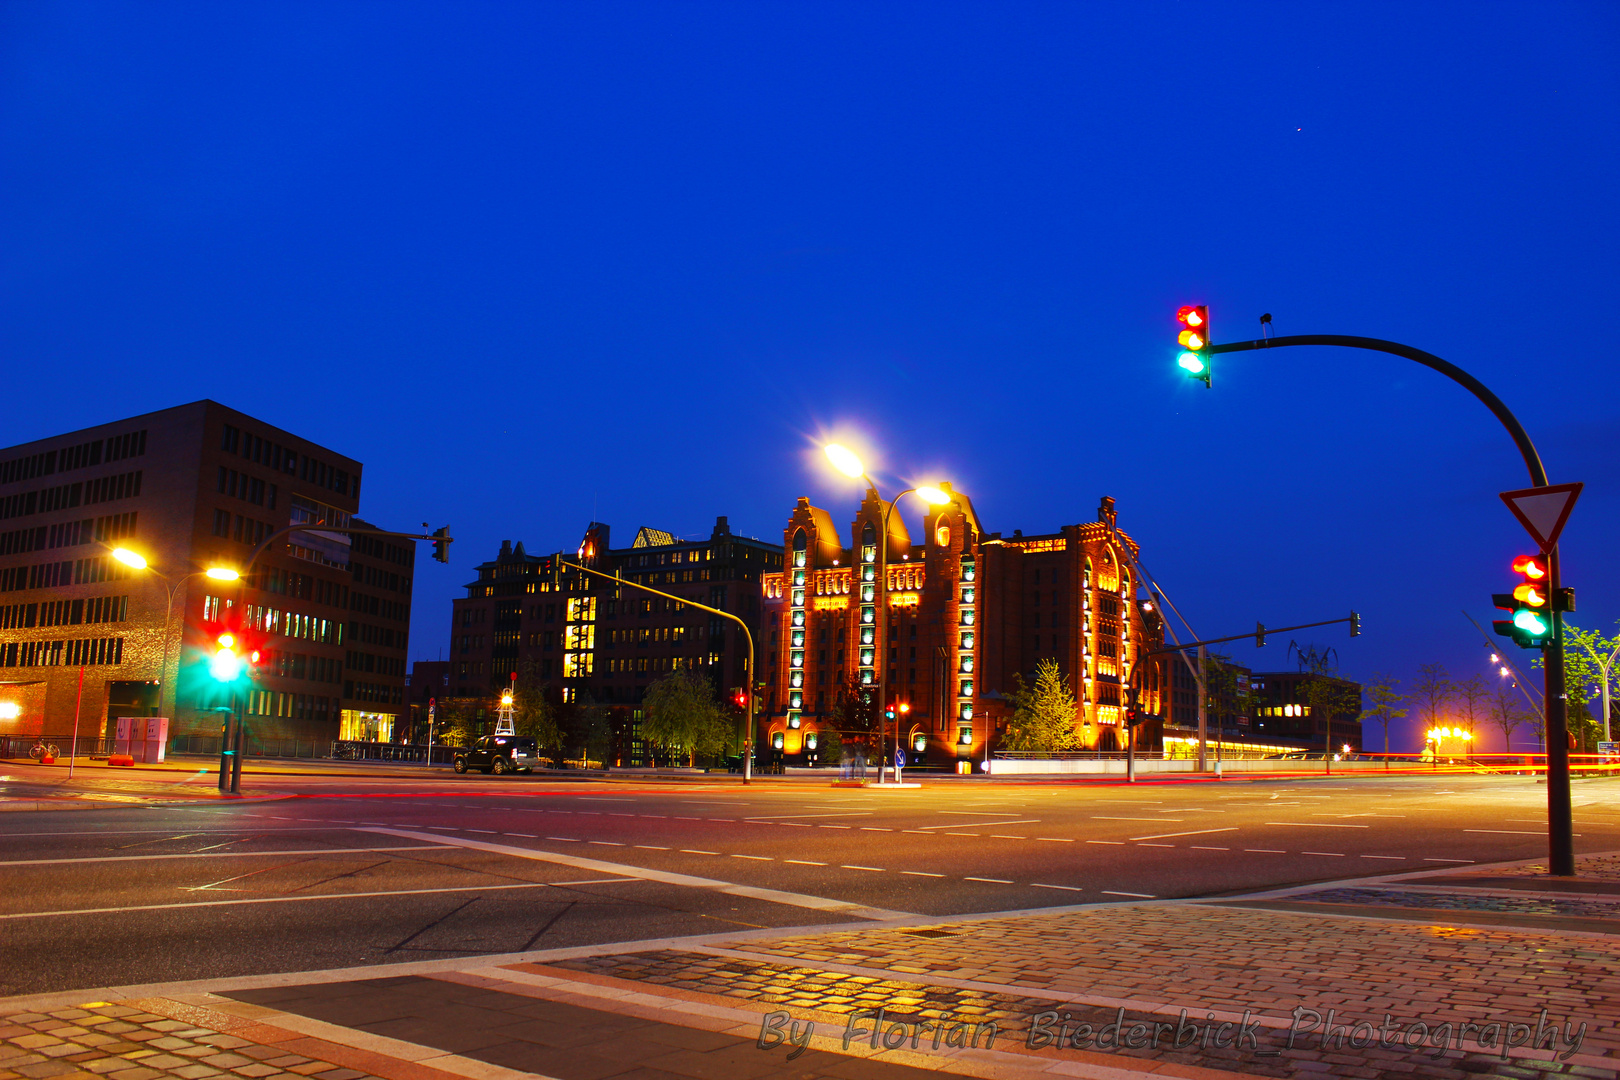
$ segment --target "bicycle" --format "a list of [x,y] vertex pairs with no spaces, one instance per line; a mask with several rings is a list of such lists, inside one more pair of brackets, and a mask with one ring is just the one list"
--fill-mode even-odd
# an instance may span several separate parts
[[40,740],[30,749],[29,754],[32,759],[38,761],[46,757],[55,758],[60,757],[60,749],[54,744],[47,744]]

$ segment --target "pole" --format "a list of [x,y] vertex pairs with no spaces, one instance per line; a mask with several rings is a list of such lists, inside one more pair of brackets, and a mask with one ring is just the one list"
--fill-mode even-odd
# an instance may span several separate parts
[[[1552,611],[1552,636],[1543,653],[1545,673],[1544,720],[1548,773],[1549,871],[1556,876],[1573,876],[1573,832],[1567,739],[1567,713],[1561,612]],[[1533,487],[1548,487],[1548,476],[1532,440],[1518,419],[1495,394],[1461,368],[1425,351],[1387,340],[1343,335],[1296,335],[1209,346],[1209,354],[1309,345],[1355,348],[1388,353],[1412,360],[1437,371],[1467,389],[1497,417],[1512,438],[1528,470]],[[1556,598],[1559,586],[1558,555],[1556,545],[1548,554],[1550,586]]]
[[222,714],[221,743],[221,753],[218,784],[218,790],[222,794],[227,792],[229,785],[229,777],[231,753],[231,746],[230,742],[232,718],[232,711],[227,707],[219,710]]
[[1332,725],[1333,713],[1331,705],[1327,710],[1324,759],[1325,765],[1325,774],[1331,777],[1331,763],[1333,758],[1332,749]]
[[1563,657],[1563,620],[1558,601],[1560,594],[1560,560],[1556,545],[1548,555],[1549,594],[1555,599],[1551,605],[1552,635],[1544,660],[1546,721],[1549,842],[1549,872],[1555,876],[1574,876],[1573,831],[1568,737],[1566,684]]
[[1197,770],[1201,774],[1206,770],[1207,708],[1206,678],[1207,662],[1207,646],[1199,643],[1197,652],[1198,658],[1197,684],[1198,700],[1198,747]]
[[[236,718],[234,729],[233,751],[231,765],[230,794],[240,794],[240,783],[245,737],[245,716],[241,710],[235,710]],[[235,696],[233,692],[232,699],[233,706],[235,703]]]
[[70,746],[69,779],[73,778],[75,765],[76,751],[80,720],[80,709],[82,702],[82,694],[85,671],[85,666],[81,665],[78,681],[72,742]]

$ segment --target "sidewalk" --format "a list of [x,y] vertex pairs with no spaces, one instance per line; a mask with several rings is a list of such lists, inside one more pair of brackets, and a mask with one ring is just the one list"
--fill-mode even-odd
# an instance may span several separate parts
[[936,1070],[979,1077],[1408,1078],[1620,1076],[1620,854],[1582,857],[1579,879],[1549,879],[1532,864],[1440,870],[1205,901],[1130,902],[979,916],[748,932],[537,953],[94,992],[0,1001],[0,1077],[219,1080],[432,1080],[443,1077],[502,1080],[533,1074],[567,1080],[755,1079],[908,1080]]

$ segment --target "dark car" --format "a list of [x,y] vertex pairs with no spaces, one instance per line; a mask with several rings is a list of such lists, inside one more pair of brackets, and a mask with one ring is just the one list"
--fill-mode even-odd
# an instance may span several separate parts
[[537,759],[537,744],[534,738],[504,735],[482,737],[469,749],[458,751],[454,758],[454,768],[457,773],[464,773],[472,769],[499,775],[511,772],[532,772]]

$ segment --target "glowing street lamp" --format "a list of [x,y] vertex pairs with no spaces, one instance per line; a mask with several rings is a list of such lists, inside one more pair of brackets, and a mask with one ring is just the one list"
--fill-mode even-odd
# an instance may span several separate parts
[[[879,587],[878,611],[885,614],[887,610],[887,548],[889,516],[904,495],[915,493],[924,503],[937,506],[946,505],[953,501],[952,496],[937,485],[921,485],[903,490],[891,501],[886,504],[883,512],[877,575],[881,580]],[[871,492],[882,502],[874,483],[866,473],[858,455],[840,444],[826,444],[823,449],[829,460],[838,471],[851,478],[865,479]],[[880,744],[880,783],[886,774],[888,763],[886,759],[886,746]],[[879,710],[887,716],[894,711],[884,709],[883,697],[887,681],[886,677],[879,684]],[[895,715],[895,740],[897,749],[901,746],[898,715]],[[887,733],[884,729],[881,738],[886,745]],[[898,783],[900,768],[896,765],[896,779]]]
[[[172,618],[173,603],[181,586],[192,577],[203,576],[215,581],[228,582],[240,580],[241,574],[236,569],[225,566],[213,566],[175,578],[158,570],[140,553],[124,547],[117,547],[111,553],[112,557],[121,563],[136,570],[149,570],[167,583],[166,613],[163,628],[163,651],[159,672],[160,699],[158,711],[163,712],[163,691],[167,684],[167,656],[169,649],[168,629]],[[210,660],[210,671],[221,681],[233,681],[235,674],[221,678],[215,664],[219,654],[216,649],[215,657]]]

